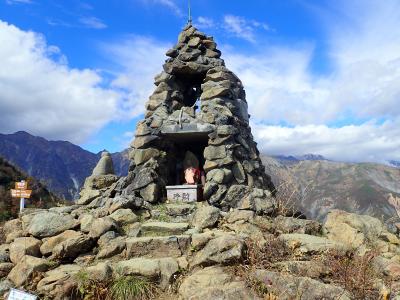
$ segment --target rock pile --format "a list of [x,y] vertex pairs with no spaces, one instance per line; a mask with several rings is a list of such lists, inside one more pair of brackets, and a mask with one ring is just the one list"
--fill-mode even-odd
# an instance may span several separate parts
[[[84,205],[29,211],[4,225],[7,243],[0,246],[0,298],[12,287],[23,288],[48,299],[79,299],[76,293],[82,273],[96,282],[108,282],[116,276],[141,276],[149,279],[173,299],[262,299],[267,293],[280,299],[295,299],[299,292],[307,299],[355,299],[354,295],[332,279],[332,271],[320,258],[331,253],[345,257],[352,251],[362,256],[372,249],[376,253],[371,262],[371,266],[379,274],[374,284],[378,293],[385,293],[385,282],[391,281],[392,296],[400,290],[400,239],[388,231],[378,219],[337,211],[331,212],[323,226],[315,221],[281,216],[274,218],[257,215],[254,211],[234,209],[227,213],[206,203],[194,204],[164,204],[155,206],[150,210],[123,208],[114,209]],[[259,258],[252,248],[252,242],[266,251]],[[248,271],[245,275],[238,273],[235,268]],[[273,257],[266,266],[261,263]],[[252,259],[257,261],[257,265],[252,265]]]
[[[128,198],[139,197],[146,203],[158,202],[165,197],[165,186],[175,179],[176,165],[182,158],[175,157],[177,153],[194,144],[206,174],[206,183],[204,187],[204,197],[209,203],[226,211],[232,208],[251,209],[259,213],[272,213],[274,205],[271,193],[274,189],[269,176],[266,174],[250,129],[246,98],[242,83],[237,76],[227,69],[213,38],[188,25],[180,34],[177,45],[165,53],[170,57],[163,66],[164,70],[155,77],[156,88],[146,104],[145,119],[138,123],[130,155],[131,163],[128,176],[119,180],[114,189],[115,195]],[[197,105],[201,106],[196,110]]]

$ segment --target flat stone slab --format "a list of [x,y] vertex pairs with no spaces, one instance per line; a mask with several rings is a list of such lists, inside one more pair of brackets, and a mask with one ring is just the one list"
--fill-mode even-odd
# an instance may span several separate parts
[[144,236],[148,233],[153,233],[157,234],[157,233],[173,235],[176,234],[181,234],[185,232],[189,227],[189,223],[179,223],[159,222],[150,222],[142,224],[141,228],[141,232]]
[[179,136],[180,135],[185,135],[190,134],[194,135],[198,134],[202,135],[210,133],[214,131],[216,127],[210,124],[187,123],[183,123],[181,129],[181,126],[177,124],[175,125],[165,125],[161,128],[161,132],[162,134]]
[[340,252],[344,252],[350,249],[345,245],[345,244],[331,240],[327,238],[305,234],[294,233],[292,234],[282,234],[279,238],[283,240],[288,246],[301,252],[302,253],[320,253],[331,250],[335,250]]
[[185,254],[189,248],[190,242],[190,235],[178,235],[176,236],[150,237],[127,238],[126,243],[126,258],[139,257],[155,258],[170,257],[179,257]]

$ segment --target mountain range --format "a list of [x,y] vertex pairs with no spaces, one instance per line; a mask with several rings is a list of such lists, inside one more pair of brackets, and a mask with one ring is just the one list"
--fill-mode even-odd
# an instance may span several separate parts
[[[298,156],[270,156],[264,155],[262,159],[267,171],[287,205],[294,205],[309,217],[322,220],[330,209],[337,208],[353,212],[367,214],[387,220],[397,215],[394,203],[400,202],[400,169],[390,165],[371,163],[348,163],[331,161],[320,155],[312,154]],[[45,184],[50,190],[61,198],[69,200],[76,199],[86,177],[90,175],[100,157],[100,153],[95,154],[69,142],[63,141],[49,141],[40,137],[33,136],[25,132],[19,132],[12,134],[0,134],[0,155],[8,161]],[[116,174],[120,176],[126,175],[129,165],[128,150],[112,154]]]
[[[49,141],[41,137],[33,136],[26,132],[20,131],[13,134],[0,134],[0,155],[8,161],[43,183],[52,191],[63,199],[72,200],[78,197],[79,191],[84,182],[85,178],[89,176],[100,158],[100,153],[95,154],[85,150],[78,146],[66,141]],[[128,165],[127,151],[112,154],[116,175],[123,175],[127,173]]]

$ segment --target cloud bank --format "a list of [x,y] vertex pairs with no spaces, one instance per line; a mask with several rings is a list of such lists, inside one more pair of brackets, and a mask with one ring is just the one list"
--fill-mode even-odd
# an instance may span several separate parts
[[43,36],[32,32],[23,31],[5,22],[0,21],[0,82],[0,128],[2,133],[10,133],[21,130],[52,139],[63,139],[78,143],[82,142],[110,121],[114,116],[118,109],[121,96],[115,91],[101,87],[102,79],[100,75],[92,70],[82,70],[70,68],[66,63],[58,48],[47,44]]

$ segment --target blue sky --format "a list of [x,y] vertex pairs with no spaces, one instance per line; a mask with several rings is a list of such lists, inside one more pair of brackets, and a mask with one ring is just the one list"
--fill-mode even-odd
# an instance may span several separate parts
[[[317,153],[332,159],[347,161],[382,161],[400,158],[400,32],[400,3],[395,0],[352,0],[324,1],[298,0],[272,1],[192,0],[193,22],[199,29],[214,36],[227,64],[242,80],[246,88],[254,135],[262,152],[269,154],[284,154],[289,155]],[[143,116],[144,104],[153,89],[153,77],[161,71],[166,50],[174,44],[187,19],[187,0],[55,1],[22,0],[0,0],[0,129],[1,134],[22,130],[54,140],[69,140],[93,152],[103,150],[118,151],[126,148],[133,137],[136,122]]]

